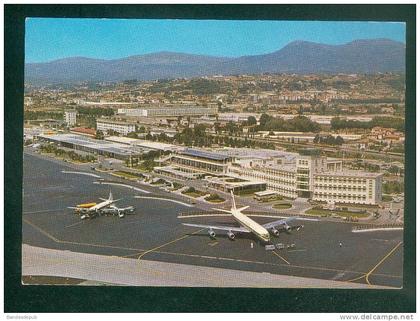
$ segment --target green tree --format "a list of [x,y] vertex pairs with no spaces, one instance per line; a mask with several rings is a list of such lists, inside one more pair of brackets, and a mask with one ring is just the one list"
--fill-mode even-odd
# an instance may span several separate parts
[[101,130],[97,130],[95,136],[95,138],[99,140],[103,140],[104,139],[104,135],[102,131]]
[[263,113],[260,118],[260,126],[263,127],[268,123],[266,122],[269,122],[273,117],[265,113]]
[[141,127],[137,128],[137,132],[140,133],[145,133],[146,131],[145,127],[143,126],[139,126]]
[[131,132],[127,134],[127,137],[131,138],[138,139],[138,136],[136,132]]
[[249,116],[247,120],[247,124],[248,126],[252,126],[257,124],[257,121],[255,117],[253,116]]
[[344,139],[340,136],[337,136],[335,139],[335,145],[342,145],[344,143]]

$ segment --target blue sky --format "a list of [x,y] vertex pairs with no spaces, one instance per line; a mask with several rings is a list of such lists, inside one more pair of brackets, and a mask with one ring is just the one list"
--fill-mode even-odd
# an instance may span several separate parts
[[26,23],[25,46],[25,56],[26,62],[43,62],[67,57],[78,56],[106,59],[112,59],[161,51],[169,51],[220,56],[234,57],[267,53],[275,51],[295,40],[302,40],[333,44],[342,44],[357,39],[380,38],[388,38],[398,41],[405,42],[405,24],[389,22],[333,22],[311,21],[270,21],[188,20],[104,19],[27,18]]

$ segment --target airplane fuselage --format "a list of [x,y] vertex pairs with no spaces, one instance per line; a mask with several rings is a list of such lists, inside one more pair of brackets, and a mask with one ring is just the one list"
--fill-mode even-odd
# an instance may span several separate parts
[[235,209],[232,209],[232,214],[234,218],[239,224],[247,229],[255,235],[261,240],[265,242],[269,242],[270,240],[270,235],[268,231],[262,226],[250,218],[239,211]]
[[104,201],[95,205],[95,206],[89,208],[88,211],[89,212],[94,212],[107,207],[115,202],[114,200],[107,200],[105,201]]

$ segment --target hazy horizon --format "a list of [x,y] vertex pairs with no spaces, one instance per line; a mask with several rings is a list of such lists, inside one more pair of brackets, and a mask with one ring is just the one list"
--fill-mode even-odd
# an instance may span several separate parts
[[84,19],[62,18],[27,18],[26,23],[25,46],[25,63],[39,63],[74,57],[110,60],[132,56],[166,52],[233,58],[244,56],[267,54],[279,50],[293,41],[306,41],[332,45],[341,45],[355,40],[384,38],[405,43],[405,24],[397,22],[342,22],[320,21],[276,21],[198,20],[130,19]]

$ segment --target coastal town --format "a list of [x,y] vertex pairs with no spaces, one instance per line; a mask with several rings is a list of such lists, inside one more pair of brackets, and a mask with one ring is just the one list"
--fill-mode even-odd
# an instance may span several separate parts
[[402,222],[404,193],[404,146],[405,82],[403,74],[380,73],[376,74],[295,75],[275,74],[219,76],[141,81],[131,80],[115,83],[83,83],[60,85],[35,86],[29,83],[25,84],[25,146],[35,147],[39,152],[77,163],[91,163],[93,168],[117,173],[128,178],[146,178],[150,180],[179,180],[196,196],[205,195],[210,199],[225,199],[218,191],[253,197],[260,200],[282,200],[276,205],[281,209],[291,208],[295,200],[314,202],[306,213],[357,217],[357,211],[346,216],[349,207],[373,206],[375,210],[371,211],[376,219],[380,216],[376,208],[389,210],[389,215],[382,214],[386,223]]

